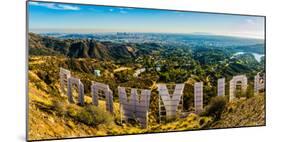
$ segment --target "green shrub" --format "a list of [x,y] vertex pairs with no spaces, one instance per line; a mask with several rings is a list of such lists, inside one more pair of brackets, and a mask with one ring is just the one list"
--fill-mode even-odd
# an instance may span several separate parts
[[128,73],[128,71],[120,71],[122,72],[118,72],[114,73],[114,76],[118,82],[119,83],[124,83],[130,81],[131,78],[130,77]]
[[48,72],[41,70],[40,69],[37,73],[38,77],[44,81],[47,85],[49,85],[53,82],[52,81],[48,73]]
[[66,113],[64,113],[68,115],[66,116],[69,116],[77,120],[78,113],[82,110],[81,109],[80,107],[75,105],[76,104],[70,104],[68,105],[67,105],[66,109]]
[[77,120],[88,125],[95,126],[97,126],[101,124],[109,124],[114,121],[110,113],[95,106],[91,106],[93,105],[89,106],[88,106],[81,108],[80,112],[77,113],[75,117]]
[[201,117],[199,120],[199,124],[201,128],[208,128],[211,123],[212,123],[212,119],[209,117]]
[[49,108],[55,111],[56,111],[57,115],[62,116],[66,115],[66,111],[67,113],[66,108],[64,104],[65,103],[60,102],[62,101],[56,100],[52,100],[52,106],[53,107]]
[[254,91],[254,87],[253,86],[255,85],[249,84],[246,91],[246,95],[244,95],[248,98],[249,98],[253,97],[255,92]]
[[223,96],[217,96],[213,98],[212,98],[209,104],[210,105],[207,105],[201,115],[206,116],[210,116],[214,117],[214,120],[219,120],[224,109],[227,103],[226,98]]

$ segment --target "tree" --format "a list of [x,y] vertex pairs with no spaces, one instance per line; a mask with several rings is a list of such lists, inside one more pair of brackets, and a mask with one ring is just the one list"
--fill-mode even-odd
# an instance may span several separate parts
[[214,117],[214,120],[219,120],[221,117],[221,115],[227,103],[226,98],[223,96],[217,96],[213,98],[212,98],[209,104],[210,105],[207,105],[201,115],[206,116],[210,116]]

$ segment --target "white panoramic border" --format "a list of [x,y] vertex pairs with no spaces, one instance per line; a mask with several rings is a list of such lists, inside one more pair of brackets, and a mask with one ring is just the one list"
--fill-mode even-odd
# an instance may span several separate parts
[[[280,43],[280,24],[281,26],[280,14],[281,10],[278,5],[280,5],[278,1],[272,0],[249,1],[241,0],[215,0],[211,1],[199,0],[175,0],[171,1],[155,0],[142,0],[138,1],[126,0],[78,0],[82,3],[110,5],[118,5],[134,7],[140,7],[170,9],[217,12],[253,14],[263,15],[267,15],[267,56],[267,72],[267,127],[228,129],[201,131],[194,131],[171,133],[137,135],[110,137],[105,137],[81,139],[64,140],[62,141],[76,142],[96,141],[99,142],[130,142],[133,140],[137,142],[152,141],[158,141],[165,142],[178,141],[201,142],[211,141],[222,142],[252,141],[261,142],[267,141],[271,139],[279,139],[281,122],[280,120],[281,116],[280,110],[281,106],[280,83],[281,78],[280,73],[281,68],[279,65],[281,49],[277,47]],[[12,141],[16,142],[25,141],[25,86],[25,58],[25,15],[25,0],[10,0],[1,2],[3,6],[0,13],[4,22],[1,23],[1,30],[2,48],[2,53],[13,53],[13,57],[9,54],[2,54],[0,62],[5,65],[6,69],[2,69],[0,74],[2,79],[1,84],[2,93],[5,100],[12,100],[0,103],[2,114],[8,117],[0,117],[1,128],[0,129],[3,134],[0,139],[3,141]],[[62,2],[77,2],[77,0],[55,0]],[[6,62],[9,58],[9,63]]]
[[[41,4],[36,2],[40,2],[40,0],[36,1],[32,2],[34,5],[46,7],[53,9],[68,10],[79,10],[79,7],[71,7],[72,2],[61,3],[62,4],[69,4],[69,6],[67,5],[67,8],[63,7],[60,6],[60,3],[55,3],[58,5],[55,5],[51,3]],[[221,12],[206,12],[202,11],[182,10],[177,10],[179,11],[186,12],[205,13],[218,14],[233,15],[244,16],[263,17],[264,19],[264,25],[265,27],[266,25],[266,17],[262,15],[244,14],[227,13]],[[67,79],[68,81],[66,82],[70,82],[70,89],[69,87],[69,83],[67,83],[68,85],[68,90],[71,90],[71,87],[72,81],[75,85],[76,83],[79,87],[79,94],[81,94],[81,89],[83,89],[83,93],[84,91],[84,87],[82,82],[80,82],[80,79],[76,78],[71,78],[71,77]],[[203,104],[202,104],[198,106],[195,103],[195,113],[201,112],[203,108]],[[229,100],[231,101],[235,98],[235,94],[232,93],[231,88],[230,91],[230,96]],[[27,118],[26,122],[28,122],[28,95],[27,95],[26,102],[27,107],[27,111],[26,116],[27,114]],[[83,95],[79,95],[79,102],[84,102],[83,96],[84,97],[84,92],[83,94]],[[172,9],[154,8],[150,8],[153,9],[164,10],[173,11],[177,11]],[[264,37],[265,43],[266,43],[266,29],[264,26]],[[232,80],[230,82],[230,86],[231,84],[233,79],[234,83],[236,82],[235,78],[237,77],[240,78],[240,76],[234,76]],[[202,86],[203,86],[202,82],[199,82],[197,83],[196,82],[195,84],[195,88],[199,85],[198,83]],[[94,4],[92,5],[103,6],[107,6],[107,5],[99,4]],[[96,137],[90,135],[86,137],[83,138],[87,138]],[[130,8],[146,8],[144,7],[127,7]],[[28,139],[28,132],[27,130],[26,135],[27,141]],[[231,127],[229,128],[217,128],[220,129],[230,129]],[[26,93],[28,94],[28,86],[26,90]],[[68,91],[67,96],[71,95],[71,91],[70,94]],[[85,5],[91,5],[90,3],[86,3]],[[84,4],[82,3],[72,3],[75,4]],[[72,97],[67,98],[71,101]],[[27,123],[26,128],[28,131],[28,125]],[[265,62],[266,60],[266,51],[265,53]],[[28,82],[28,77],[27,75],[26,81]],[[126,6],[121,6],[119,7],[122,7],[126,8]],[[28,59],[26,59],[27,63],[28,66]],[[203,96],[202,95],[201,101],[203,100]],[[241,127],[235,127],[238,128],[243,128],[243,126]],[[247,80],[246,76],[243,77]],[[29,30],[31,29],[27,29],[27,33]],[[25,58],[28,58],[28,54],[27,52],[27,57]],[[195,102],[196,100],[196,94],[195,96]],[[53,2],[51,1],[45,1],[48,2]],[[115,6],[113,5],[108,5],[109,6]],[[117,8],[118,7],[120,6],[118,4]],[[166,132],[161,132],[164,133],[168,133]],[[61,138],[61,139],[65,139],[66,138]],[[55,139],[50,139],[53,140],[57,140]],[[27,25],[29,25],[28,23],[27,21]],[[247,82],[246,80],[246,84],[247,86]],[[251,127],[255,127],[255,126],[251,126]],[[243,83],[245,84],[244,80]],[[197,94],[196,92],[193,93]],[[256,126],[257,128],[259,125]],[[76,138],[74,137],[73,137],[74,139]],[[59,140],[61,140],[60,139],[56,139]],[[28,9],[27,12],[28,14]],[[28,41],[27,44],[28,46]],[[266,49],[266,44],[265,46]],[[82,85],[83,87],[80,86]],[[203,91],[202,89],[201,92]],[[142,135],[144,134],[139,134]]]

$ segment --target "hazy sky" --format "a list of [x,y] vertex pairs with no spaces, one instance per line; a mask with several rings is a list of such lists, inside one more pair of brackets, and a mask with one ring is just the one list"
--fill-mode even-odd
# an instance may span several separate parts
[[127,8],[104,6],[82,5],[74,4],[51,3],[43,2],[29,2],[29,30],[35,32],[72,32],[81,33],[104,32],[146,32],[169,33],[205,33],[221,35],[236,36],[256,38],[264,39],[264,18],[262,17],[231,15],[203,13],[187,12],[171,11],[157,10],[143,9]]

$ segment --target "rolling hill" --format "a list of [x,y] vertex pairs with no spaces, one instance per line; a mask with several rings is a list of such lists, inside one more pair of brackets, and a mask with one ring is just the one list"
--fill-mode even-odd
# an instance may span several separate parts
[[137,49],[132,46],[133,45],[127,44],[121,44],[109,42],[102,42],[96,41],[92,39],[66,39],[64,40],[52,37],[42,36],[33,33],[29,33],[29,43],[30,55],[46,55],[61,54],[65,55],[69,57],[78,58],[93,58],[101,60],[127,59],[134,58],[136,55]]

